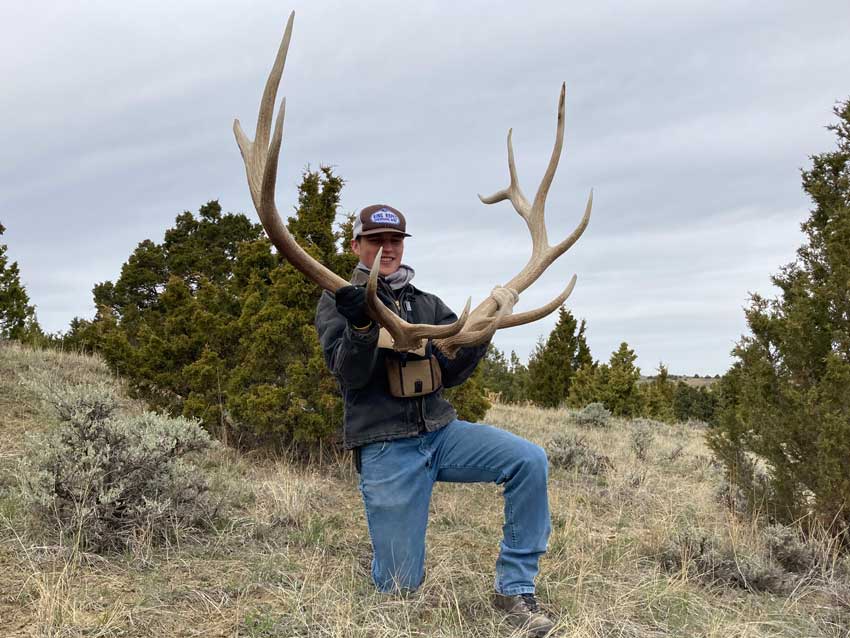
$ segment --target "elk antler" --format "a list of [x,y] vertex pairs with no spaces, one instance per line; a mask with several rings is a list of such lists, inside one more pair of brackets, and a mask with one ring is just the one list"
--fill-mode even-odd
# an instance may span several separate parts
[[[270,141],[271,123],[277,91],[281,80],[291,36],[294,17],[294,10],[289,17],[280,47],[262,95],[254,141],[249,140],[243,131],[238,119],[234,120],[234,133],[246,167],[248,183],[254,205],[265,231],[280,253],[296,268],[321,287],[332,292],[350,284],[347,281],[311,257],[293,238],[278,214],[274,200],[279,154],[282,141],[285,101],[284,97],[275,124],[274,132]],[[377,299],[375,285],[371,285],[367,292],[367,306],[370,317],[389,331],[394,340],[394,348],[398,350],[412,350],[419,347],[422,339],[451,337],[461,330],[469,314],[469,300],[460,318],[455,323],[446,325],[410,324],[402,320]],[[373,265],[370,278],[376,281],[380,263],[380,252]]]
[[[545,201],[557,168],[563,144],[564,126],[565,84],[562,84],[559,101],[556,139],[550,160],[532,204],[528,202],[519,185],[517,177],[512,144],[512,130],[508,131],[507,142],[510,185],[488,197],[478,196],[484,204],[493,204],[507,199],[512,203],[516,211],[526,222],[532,238],[532,253],[526,266],[502,287],[515,293],[514,303],[520,294],[535,282],[546,269],[552,263],[575,243],[587,227],[591,213],[593,192],[591,191],[583,217],[577,227],[566,239],[553,247],[548,244],[544,215]],[[473,310],[463,329],[455,335],[437,340],[434,344],[449,357],[453,357],[459,348],[483,343],[490,339],[497,329],[511,327],[532,322],[547,315],[559,307],[572,292],[577,278],[574,274],[565,290],[548,304],[537,309],[512,315],[513,303],[503,295],[497,294],[501,287],[494,289],[493,293]]]

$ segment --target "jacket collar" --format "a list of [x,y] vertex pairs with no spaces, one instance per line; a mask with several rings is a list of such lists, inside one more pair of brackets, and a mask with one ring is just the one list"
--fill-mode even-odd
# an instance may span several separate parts
[[[409,291],[417,295],[420,291],[411,283],[408,283],[405,287],[398,291],[394,291],[384,282],[383,277],[379,276],[378,279],[378,285],[389,294],[393,297],[399,297],[403,291]],[[369,274],[356,267],[355,268],[349,280],[352,285],[367,285],[369,277]]]

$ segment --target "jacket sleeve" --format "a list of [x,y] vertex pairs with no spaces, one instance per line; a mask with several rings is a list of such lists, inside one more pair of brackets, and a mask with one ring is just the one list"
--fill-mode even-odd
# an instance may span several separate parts
[[366,385],[371,377],[377,359],[378,351],[377,345],[379,328],[374,322],[369,330],[364,332],[353,330],[346,319],[337,312],[333,296],[329,291],[324,291],[318,303],[315,323],[326,364],[332,373],[344,387],[357,389]]
[[[458,350],[454,358],[450,359],[435,347],[433,351],[439,362],[441,369],[443,386],[448,388],[462,384],[472,375],[479,362],[485,356],[489,341],[476,346],[463,347]],[[436,298],[436,311],[435,324],[441,325],[451,323],[457,320],[456,314],[447,307],[441,299]]]

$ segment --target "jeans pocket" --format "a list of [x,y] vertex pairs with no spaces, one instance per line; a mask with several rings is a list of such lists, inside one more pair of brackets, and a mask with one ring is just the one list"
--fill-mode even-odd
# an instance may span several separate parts
[[369,444],[362,446],[360,451],[361,457],[361,466],[377,461],[387,455],[391,447],[390,441],[381,441]]

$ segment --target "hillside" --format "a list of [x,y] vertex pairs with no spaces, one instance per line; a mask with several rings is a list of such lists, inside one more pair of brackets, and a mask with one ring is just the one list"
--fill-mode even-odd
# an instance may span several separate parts
[[[25,349],[0,343],[0,636],[171,636],[272,637],[515,636],[490,609],[489,598],[502,521],[500,490],[492,485],[438,485],[435,491],[428,534],[427,578],[422,590],[404,599],[376,595],[369,582],[370,546],[355,475],[346,454],[320,467],[303,466],[277,455],[217,450],[200,462],[230,504],[211,530],[185,530],[173,544],[155,547],[143,533],[126,552],[103,556],[74,552],[38,531],[17,494],[18,465],[27,432],[50,427],[50,416],[25,381],[45,376],[62,383],[111,379],[104,365],[96,358]],[[731,515],[719,498],[723,488],[722,474],[704,446],[701,430],[649,422],[614,421],[607,430],[579,427],[574,412],[494,405],[486,421],[527,437],[550,450],[550,490],[553,530],[538,582],[538,594],[546,607],[560,614],[563,636],[850,637],[850,565],[823,544],[800,545],[781,529],[767,531]],[[142,409],[127,399],[126,410]],[[789,555],[803,560],[796,568]]]
[[[719,381],[719,377],[702,376],[672,375],[668,375],[668,380],[674,384],[680,381],[691,387],[697,388],[704,387],[710,388],[711,386]],[[641,375],[638,384],[650,383],[657,377],[653,376],[647,376]]]

